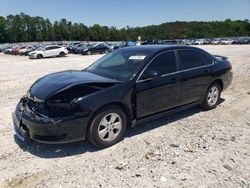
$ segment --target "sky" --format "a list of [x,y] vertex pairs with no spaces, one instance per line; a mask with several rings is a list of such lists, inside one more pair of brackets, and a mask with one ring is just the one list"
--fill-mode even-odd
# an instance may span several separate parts
[[22,12],[31,16],[41,16],[45,18],[49,18],[52,22],[57,21],[63,18],[73,22],[82,23],[88,26],[95,24],[110,26],[114,26],[118,28],[126,27],[127,25],[131,27],[151,25],[155,25],[167,22],[182,21],[214,21],[216,20],[221,21],[226,19],[239,20],[250,19],[250,0],[0,0],[0,16],[6,16],[10,14],[18,14]]

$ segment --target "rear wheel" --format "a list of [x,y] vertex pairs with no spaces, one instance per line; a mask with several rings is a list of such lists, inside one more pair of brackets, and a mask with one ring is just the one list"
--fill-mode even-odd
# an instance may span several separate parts
[[37,59],[40,59],[44,57],[40,54],[38,54],[37,57]]
[[64,52],[60,52],[59,57],[61,57],[65,56],[65,53]]
[[216,108],[216,107],[218,104],[220,97],[221,92],[221,88],[219,84],[215,83],[211,85],[208,89],[206,93],[205,97],[201,106],[205,109],[208,110]]
[[125,114],[119,107],[115,106],[108,106],[99,111],[95,116],[92,121],[88,131],[88,140],[93,144],[99,147],[104,148],[111,146],[122,140],[127,126],[127,119]]

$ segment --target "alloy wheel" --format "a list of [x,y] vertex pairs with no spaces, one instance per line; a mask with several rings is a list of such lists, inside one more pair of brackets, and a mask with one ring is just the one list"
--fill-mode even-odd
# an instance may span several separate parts
[[219,96],[219,90],[216,86],[212,86],[214,87],[211,87],[208,93],[207,98],[208,105],[212,106],[216,104],[218,100]]
[[119,114],[115,113],[110,113],[103,117],[99,124],[98,129],[98,135],[101,140],[106,141],[111,141],[115,139],[116,139],[120,132],[122,128],[122,120]]

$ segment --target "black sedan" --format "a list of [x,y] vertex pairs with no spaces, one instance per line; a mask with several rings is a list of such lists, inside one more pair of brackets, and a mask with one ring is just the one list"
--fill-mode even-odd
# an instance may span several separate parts
[[110,51],[108,47],[103,43],[99,43],[101,44],[95,44],[97,45],[91,44],[93,45],[89,45],[84,49],[82,51],[82,55],[86,55],[97,54],[108,53]]
[[122,139],[127,128],[135,126],[137,121],[155,117],[188,108],[195,105],[199,105],[208,110],[212,109],[216,107],[220,98],[220,94],[228,87],[232,80],[232,68],[230,63],[225,57],[219,56],[213,56],[205,51],[198,48],[183,46],[173,46],[150,45],[146,46],[122,48],[106,55],[84,70],[80,71],[74,71],[70,70],[56,73],[45,76],[36,81],[17,105],[13,118],[16,134],[21,140],[26,141],[30,139],[45,143],[59,143],[72,142],[85,139],[87,138],[90,142],[100,147],[108,147],[118,142]]

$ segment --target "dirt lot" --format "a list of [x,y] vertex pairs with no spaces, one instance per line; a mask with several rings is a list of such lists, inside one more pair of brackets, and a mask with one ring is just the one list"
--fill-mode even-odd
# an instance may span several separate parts
[[222,100],[219,106],[211,111],[204,111],[197,107],[138,126],[128,131],[124,140],[114,146],[107,149],[99,150],[85,141],[66,145],[48,145],[33,143],[28,145],[22,143],[13,137],[11,114],[21,96],[25,94],[31,84],[38,78],[46,74],[67,69],[82,69],[98,58],[99,55],[89,56],[73,55],[63,58],[53,58],[38,60],[30,60],[26,57],[13,56],[0,54],[0,160],[0,187],[121,187],[240,187],[250,187],[250,45],[248,46],[200,46],[213,54],[227,56],[232,63],[234,74],[233,84],[222,95]]

